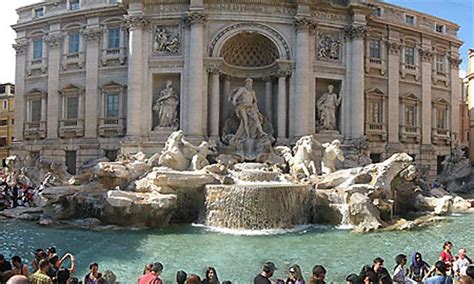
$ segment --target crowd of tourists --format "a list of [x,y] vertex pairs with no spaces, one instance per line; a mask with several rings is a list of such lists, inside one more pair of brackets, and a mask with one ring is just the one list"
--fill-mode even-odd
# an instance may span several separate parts
[[[316,265],[312,270],[312,274],[306,282],[303,273],[299,265],[295,264],[289,267],[286,279],[273,279],[274,273],[277,269],[273,262],[266,262],[263,266],[261,272],[254,279],[254,284],[323,284],[328,283],[367,284],[412,284],[416,283],[433,284],[474,284],[474,264],[468,256],[465,248],[460,249],[458,255],[454,256],[452,252],[453,246],[452,242],[445,242],[438,261],[432,266],[427,263],[419,252],[412,253],[411,264],[408,266],[408,257],[402,253],[395,257],[395,266],[391,274],[384,265],[384,259],[376,257],[371,265],[364,265],[359,273],[354,273],[347,276],[345,280],[341,279],[337,281],[327,281],[327,270],[321,265]],[[74,254],[68,253],[61,257],[56,252],[56,247],[50,247],[45,250],[41,249],[36,250],[30,267],[23,262],[20,256],[12,256],[9,261],[0,253],[0,283],[10,284],[118,284],[115,275],[110,271],[99,272],[99,263],[90,263],[89,272],[82,278],[73,277],[76,269],[76,262]],[[195,274],[188,275],[185,271],[177,271],[175,279],[166,281],[166,283],[186,284],[231,284],[231,281],[220,281],[216,269],[209,266],[203,278]],[[137,284],[164,284],[161,275],[164,266],[159,261],[145,265],[143,272],[137,279]]]
[[22,206],[29,207],[32,205],[33,201],[34,189],[28,186],[21,186],[20,184],[10,185],[6,182],[0,179],[0,210],[14,208],[18,206]]

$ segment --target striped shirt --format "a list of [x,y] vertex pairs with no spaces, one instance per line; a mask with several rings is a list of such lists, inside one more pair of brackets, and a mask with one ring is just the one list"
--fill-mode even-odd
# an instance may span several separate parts
[[30,281],[31,279],[31,284],[52,284],[52,279],[40,270],[39,270],[33,274],[32,275]]

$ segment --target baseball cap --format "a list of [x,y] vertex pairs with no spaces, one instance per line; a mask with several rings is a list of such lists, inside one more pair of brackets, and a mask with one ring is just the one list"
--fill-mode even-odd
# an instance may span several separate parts
[[274,263],[272,262],[267,262],[263,264],[263,271],[268,272],[272,272],[276,270],[277,270],[277,269]]

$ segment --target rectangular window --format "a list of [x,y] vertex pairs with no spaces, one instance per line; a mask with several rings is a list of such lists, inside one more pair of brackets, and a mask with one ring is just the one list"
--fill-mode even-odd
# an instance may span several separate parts
[[0,85],[0,94],[5,94],[6,92],[6,85]]
[[79,33],[68,34],[68,52],[71,53],[75,53],[79,52],[80,41],[80,37]]
[[405,124],[408,126],[416,127],[417,125],[417,115],[416,106],[414,105],[407,105],[406,107],[405,120]]
[[37,99],[38,100],[32,100],[31,103],[31,121],[34,122],[39,122],[41,119],[41,100]]
[[1,120],[0,121],[0,126],[6,126],[8,124],[8,120],[4,119],[3,119]]
[[445,64],[444,66],[445,56],[443,55],[436,55],[436,63],[437,71],[439,72],[443,72],[444,74],[445,70]]
[[440,33],[444,33],[444,25],[436,24],[436,32]]
[[0,137],[0,147],[5,147],[7,144],[7,138],[5,137]]
[[405,64],[410,65],[415,65],[415,48],[413,47],[406,47],[405,50]]
[[370,114],[369,118],[371,123],[383,123],[383,101],[381,100],[375,100],[373,101],[369,101],[369,114]]
[[77,161],[76,155],[76,151],[66,151],[65,155],[66,160],[65,162],[67,169],[68,173],[75,175],[76,173],[76,159]]
[[447,110],[445,109],[438,109],[436,110],[437,122],[437,128],[440,129],[447,129]]
[[370,40],[370,57],[372,58],[376,58],[380,59],[381,57],[381,47],[380,40]]
[[34,17],[36,18],[43,17],[44,15],[44,8],[38,8],[34,10]]
[[414,25],[415,23],[415,17],[410,15],[405,15],[405,22],[410,25]]
[[3,108],[4,110],[8,109],[8,100],[3,100]]
[[[12,126],[13,124],[14,126],[15,121],[13,118],[11,121]],[[13,138],[12,139],[13,141]]]
[[120,28],[112,28],[108,30],[108,48],[119,48],[120,46]]
[[109,94],[111,95],[107,95],[107,104],[106,117],[119,117],[120,113],[119,109],[120,107],[120,95],[118,94]]
[[69,9],[72,10],[79,10],[80,8],[80,0],[69,0]]
[[382,13],[381,9],[382,8],[378,7],[373,11],[372,15],[375,16],[380,17]]
[[76,96],[66,97],[66,119],[77,119],[78,117],[78,97]]
[[42,39],[38,39],[33,41],[33,60],[40,59],[43,57],[43,41]]

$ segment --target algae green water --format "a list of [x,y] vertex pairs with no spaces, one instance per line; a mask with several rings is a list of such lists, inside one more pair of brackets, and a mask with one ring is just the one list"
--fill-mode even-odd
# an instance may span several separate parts
[[164,264],[163,283],[171,283],[177,270],[184,270],[189,273],[195,273],[202,276],[207,266],[216,267],[220,280],[231,280],[237,284],[252,283],[253,278],[259,271],[261,264],[266,261],[273,261],[279,269],[275,274],[274,279],[287,277],[287,268],[294,263],[300,264],[306,279],[315,264],[323,264],[328,270],[327,278],[332,283],[344,283],[345,276],[352,272],[358,272],[364,264],[369,264],[375,256],[380,256],[385,259],[387,268],[391,271],[394,265],[393,257],[399,253],[411,254],[414,250],[419,250],[430,264],[437,260],[443,241],[450,240],[454,243],[456,252],[461,246],[467,247],[470,256],[474,255],[474,215],[449,216],[449,222],[444,222],[424,228],[405,232],[385,232],[365,234],[357,234],[331,227],[313,227],[298,231],[279,234],[255,235],[239,235],[214,232],[202,227],[188,226],[174,226],[166,229],[150,230],[115,230],[95,231],[79,229],[54,229],[41,227],[34,224],[15,221],[0,221],[0,252],[8,258],[17,253],[24,258],[32,259],[32,252],[39,247],[45,248],[52,245],[57,247],[60,254],[70,251],[76,255],[78,268],[74,276],[82,278],[87,271],[88,264],[94,261],[98,262],[102,271],[108,269],[114,271],[121,283],[135,283],[145,264],[158,260]]

